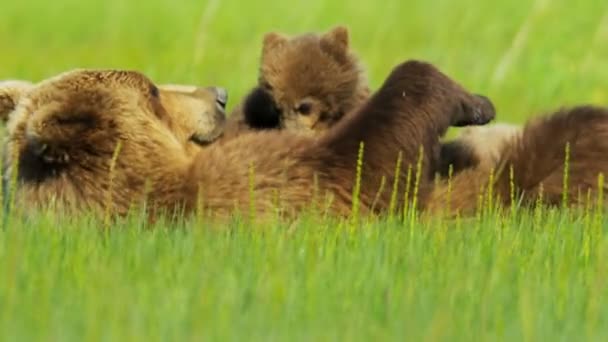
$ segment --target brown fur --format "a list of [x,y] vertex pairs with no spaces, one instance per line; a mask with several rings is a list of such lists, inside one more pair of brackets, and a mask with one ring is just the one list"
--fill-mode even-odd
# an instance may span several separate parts
[[[400,151],[403,165],[398,175],[400,190],[405,189],[407,165],[415,165],[419,157],[419,146],[423,147],[419,196],[423,204],[430,193],[432,162],[438,152],[440,138],[450,125],[467,123],[482,124],[494,118],[494,108],[488,99],[470,94],[431,65],[413,61],[397,66],[378,92],[359,110],[337,124],[319,139],[288,132],[270,131],[248,134],[221,144],[213,144],[193,155],[185,147],[183,141],[191,127],[184,127],[181,110],[183,94],[175,94],[170,102],[162,89],[157,97],[153,83],[139,73],[114,71],[78,71],[67,73],[41,83],[22,100],[10,119],[8,148],[17,159],[8,159],[9,178],[15,165],[19,166],[17,200],[23,206],[31,207],[54,203],[63,208],[79,210],[91,208],[98,211],[106,209],[112,214],[123,214],[147,197],[150,211],[182,209],[192,211],[200,203],[214,214],[225,216],[235,209],[263,214],[273,211],[277,197],[288,214],[295,214],[314,199],[316,183],[320,194],[326,194],[333,199],[329,207],[333,214],[350,214],[353,202],[353,192],[359,143],[365,142],[361,183],[361,212],[369,213],[383,176],[392,185],[395,165]],[[210,97],[197,115],[218,116],[215,100]],[[388,206],[390,190],[379,194],[376,210],[385,211]],[[113,155],[120,142],[122,146],[113,164]]]
[[[223,131],[225,118],[224,114],[213,117],[204,115],[204,111],[214,94],[209,88],[190,85],[164,84],[158,86],[161,101],[167,106],[176,110],[174,117],[180,128],[175,130],[178,139],[188,148],[192,148],[198,145],[205,145],[215,140]],[[0,120],[6,123],[9,119],[9,115],[16,107],[20,98],[25,96],[29,90],[34,88],[34,84],[28,81],[18,80],[0,81]],[[223,108],[226,104],[218,104]]]
[[[177,127],[173,130],[178,140],[182,142],[186,148],[191,153],[196,153],[201,145],[207,145],[215,141],[223,132],[226,120],[224,112],[225,103],[216,102],[216,89],[209,87],[202,87],[187,85],[183,85],[163,84],[158,86],[160,102],[167,108],[171,110],[172,123]],[[215,102],[216,110],[213,110],[208,107]],[[214,113],[214,115],[208,115],[208,113]]]
[[235,110],[232,115],[225,134],[230,137],[252,128],[281,128],[313,134],[326,131],[344,116],[363,103],[370,95],[366,77],[357,57],[350,49],[348,29],[338,26],[323,34],[306,33],[289,38],[279,33],[269,33],[264,37],[258,85]]
[[[429,212],[449,211],[449,215],[474,213],[477,209],[480,191],[488,191],[490,176],[493,168],[495,173],[492,189],[495,196],[494,201],[505,207],[511,206],[511,190],[517,203],[529,208],[540,199],[540,203],[551,206],[562,205],[584,205],[588,191],[594,200],[600,189],[598,185],[599,173],[608,174],[608,109],[588,106],[580,106],[530,120],[521,130],[503,130],[501,135],[495,136],[488,140],[489,146],[477,146],[478,139],[486,133],[487,128],[481,127],[469,132],[470,136],[460,140],[461,148],[460,161],[472,158],[482,162],[459,170],[452,179],[450,192],[446,179],[436,188],[431,196]],[[563,204],[566,147],[569,142],[567,202]],[[498,154],[489,154],[494,147],[499,147]],[[603,185],[602,191],[606,191],[606,185]],[[511,180],[511,167],[514,171]]]

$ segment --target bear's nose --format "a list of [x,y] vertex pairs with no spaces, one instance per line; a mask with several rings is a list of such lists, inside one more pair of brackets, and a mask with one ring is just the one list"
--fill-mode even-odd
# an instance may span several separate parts
[[215,87],[216,98],[216,102],[223,108],[225,108],[228,100],[228,94],[226,89],[221,87]]

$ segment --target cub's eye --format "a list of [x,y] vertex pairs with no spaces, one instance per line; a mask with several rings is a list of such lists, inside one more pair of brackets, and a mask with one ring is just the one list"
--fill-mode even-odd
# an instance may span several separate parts
[[263,89],[270,92],[274,89],[272,87],[267,81],[263,80],[260,80],[259,82],[262,89]]
[[299,105],[295,108],[296,112],[302,115],[308,115],[311,113],[312,109],[312,105],[309,103],[303,103]]

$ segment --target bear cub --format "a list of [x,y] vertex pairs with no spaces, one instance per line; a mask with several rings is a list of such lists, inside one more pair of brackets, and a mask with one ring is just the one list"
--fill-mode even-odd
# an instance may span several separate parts
[[364,70],[350,48],[348,29],[342,26],[338,26],[322,34],[306,33],[291,38],[275,32],[266,34],[264,38],[257,86],[248,94],[241,105],[236,108],[232,115],[227,134],[236,134],[243,130],[284,129],[315,134],[326,130],[348,113],[363,103],[370,95]]

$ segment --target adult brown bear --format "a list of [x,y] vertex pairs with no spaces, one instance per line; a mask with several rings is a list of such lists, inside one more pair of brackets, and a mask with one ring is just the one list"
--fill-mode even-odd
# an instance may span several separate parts
[[[146,77],[136,72],[80,70],[66,73],[38,84],[21,98],[9,121],[7,177],[18,171],[17,203],[28,207],[52,204],[67,210],[107,210],[120,215],[146,200],[150,211],[182,209],[192,212],[201,201],[211,213],[224,216],[236,209],[268,213],[278,205],[292,216],[310,203],[316,193],[328,195],[331,200],[329,207],[333,214],[349,214],[353,207],[360,142],[365,145],[358,196],[361,213],[370,212],[374,201],[376,210],[384,211],[388,208],[392,191],[389,187],[379,192],[383,178],[390,184],[397,183],[401,194],[406,185],[408,167],[420,163],[419,200],[423,207],[432,190],[432,164],[439,152],[439,140],[450,125],[484,124],[494,118],[494,108],[487,98],[469,93],[430,64],[411,60],[396,67],[379,90],[360,109],[337,124],[319,139],[286,132],[271,131],[245,135],[222,144],[213,144],[193,154],[186,147],[194,134],[191,119],[184,120],[183,101],[159,89]],[[190,108],[189,113],[214,118],[220,127],[224,111],[215,104],[222,101],[210,91],[197,112]],[[402,162],[396,183],[394,171],[397,159]],[[215,134],[207,128],[203,138],[213,138]]]
[[[601,138],[606,135],[605,113],[603,108],[577,107],[532,120],[523,128],[505,124],[467,128],[459,138],[442,144],[436,161],[437,171],[442,178],[440,185],[433,193],[434,198],[443,198],[450,187],[450,202],[433,200],[428,210],[459,210],[464,213],[476,210],[479,192],[488,187],[490,173],[495,172],[495,202],[510,205],[512,195],[523,206],[534,204],[543,191],[543,204],[555,204],[566,198],[569,204],[580,202],[580,197],[590,191],[593,195],[598,189],[598,174],[608,172],[608,162],[603,159],[607,151]],[[265,37],[262,59],[259,85],[244,101],[243,110],[246,124],[254,128],[265,122],[271,122],[271,127],[320,135],[344,117],[344,108],[351,108],[364,101],[368,89],[356,56],[348,49],[348,30],[338,27],[323,35],[305,34],[289,39],[279,34],[270,33]],[[572,168],[565,169],[566,141],[573,145]],[[454,184],[446,185],[449,165],[453,165]],[[509,179],[511,165],[514,169],[513,179]],[[565,176],[569,184],[563,185]]]

